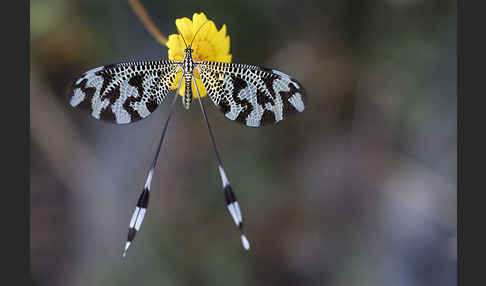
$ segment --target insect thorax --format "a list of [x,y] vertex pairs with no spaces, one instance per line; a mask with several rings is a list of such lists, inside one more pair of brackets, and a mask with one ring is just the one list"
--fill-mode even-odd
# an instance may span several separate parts
[[185,83],[185,87],[184,96],[182,102],[183,105],[185,109],[189,109],[190,105],[192,102],[192,97],[193,99],[192,92],[191,83],[195,65],[192,56],[192,51],[194,51],[190,48],[186,48],[185,51],[185,55],[183,63],[183,67],[184,69],[183,74]]

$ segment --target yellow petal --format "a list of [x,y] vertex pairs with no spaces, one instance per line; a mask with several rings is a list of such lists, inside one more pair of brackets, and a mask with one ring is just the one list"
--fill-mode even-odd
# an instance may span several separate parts
[[[179,84],[180,81],[183,74],[182,71],[177,73],[176,78],[172,84],[171,89],[172,90],[174,90],[178,88]],[[182,93],[181,95],[183,95]]]
[[207,21],[206,15],[203,13],[194,13],[193,16],[193,26],[196,30],[197,29]]
[[217,32],[217,28],[214,22],[213,21],[209,21],[205,26],[207,26],[207,30],[206,27],[203,29],[206,29],[205,39],[209,40],[207,41],[212,41],[212,39]]
[[232,58],[232,55],[231,54],[227,54],[225,55],[218,55],[214,60],[214,61],[223,62],[231,62]]
[[183,53],[184,45],[180,36],[181,35],[175,34],[171,34],[173,35],[170,35],[166,44],[169,50],[168,51],[168,58],[171,60],[178,61],[182,61],[184,56],[184,51]]
[[214,23],[212,21],[208,21],[204,22],[199,26],[194,26],[197,27],[194,41],[207,41],[209,35],[211,31],[211,25],[209,24]]
[[227,36],[217,43],[217,45],[215,45],[215,52],[218,54],[225,54],[229,53],[230,47],[230,38]]
[[182,35],[183,39],[187,45],[189,44],[188,41],[190,41],[192,39],[193,35],[193,28],[192,21],[186,17],[179,19],[176,20],[176,25],[178,29],[178,30]]
[[[197,79],[196,77],[196,82],[201,98],[206,96],[207,94],[207,92],[203,84],[201,79]],[[192,90],[194,99],[195,98],[197,98],[197,93],[194,87],[194,84],[192,84]]]
[[212,40],[215,44],[216,43],[223,41],[226,36],[226,25],[223,25],[221,29],[215,34]]

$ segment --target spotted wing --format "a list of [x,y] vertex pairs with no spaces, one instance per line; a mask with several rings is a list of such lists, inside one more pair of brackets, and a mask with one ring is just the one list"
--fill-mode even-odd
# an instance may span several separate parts
[[74,82],[70,91],[70,105],[76,108],[87,109],[95,119],[100,119],[119,124],[124,124],[133,122],[147,117],[155,110],[165,97],[171,90],[170,88],[176,77],[179,66],[178,63],[170,61],[149,61],[143,62],[122,63],[99,67],[90,70],[86,72]]
[[305,92],[301,84],[291,77],[277,70],[268,69],[253,65],[212,62],[202,62],[197,64],[197,68],[205,88],[214,103],[225,115],[228,119],[235,120],[250,127],[259,127],[267,124],[279,122],[290,114],[304,111],[306,103],[306,97]]

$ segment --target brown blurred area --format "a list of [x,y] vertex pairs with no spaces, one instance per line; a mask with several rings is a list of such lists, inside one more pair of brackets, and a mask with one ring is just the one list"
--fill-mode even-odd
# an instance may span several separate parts
[[167,35],[176,32],[174,19],[202,11],[219,26],[227,24],[234,62],[255,64],[278,69],[295,77],[305,86],[308,96],[308,110],[274,125],[258,129],[245,127],[227,119],[206,99],[205,104],[229,178],[239,200],[252,249],[248,253],[242,249],[237,232],[225,206],[215,161],[201,113],[196,104],[187,112],[178,104],[161,152],[153,182],[150,206],[141,230],[125,260],[120,257],[128,223],[156,148],[168,107],[165,103],[149,118],[129,125],[117,126],[94,120],[89,115],[70,108],[66,89],[78,75],[93,67],[124,61],[166,59],[168,53],[148,33],[125,1],[46,1],[31,1],[31,272],[36,285],[388,285],[456,285],[456,148],[456,2],[440,0],[300,1],[142,1],[160,30]]

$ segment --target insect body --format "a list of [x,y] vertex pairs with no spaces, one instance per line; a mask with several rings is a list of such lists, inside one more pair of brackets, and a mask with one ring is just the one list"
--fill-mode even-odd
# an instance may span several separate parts
[[186,48],[184,52],[185,52],[185,54],[183,64],[184,69],[183,70],[183,76],[185,80],[185,88],[184,93],[183,104],[184,108],[189,109],[190,105],[192,102],[192,90],[191,86],[194,69],[195,65],[193,60],[192,55],[193,50],[190,48]]
[[[87,109],[94,118],[121,124],[131,123],[147,117],[152,113],[171,91],[179,72],[183,72],[177,88],[181,88],[183,78],[185,88],[182,103],[185,109],[189,109],[193,97],[191,83],[195,88],[199,104],[206,122],[212,145],[215,152],[224,195],[227,207],[234,221],[241,233],[241,240],[245,249],[249,250],[250,244],[244,233],[240,208],[225,172],[201,98],[197,85],[194,71],[197,70],[204,86],[212,101],[227,118],[251,127],[257,127],[279,122],[291,114],[304,111],[306,102],[305,92],[302,86],[293,78],[279,71],[252,65],[204,61],[194,61],[192,54],[192,43],[184,49],[185,55],[183,61],[156,61],[121,63],[91,69],[75,80],[70,93],[70,103],[72,107]],[[144,186],[129,224],[129,231],[123,251],[124,256],[140,227],[147,209],[152,178],[160,150],[178,95],[178,90],[172,101],[172,106],[164,126],[157,150]]]

